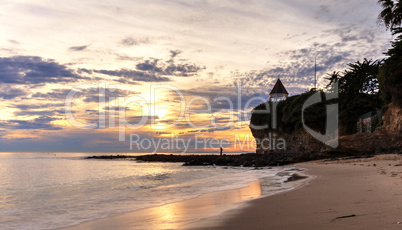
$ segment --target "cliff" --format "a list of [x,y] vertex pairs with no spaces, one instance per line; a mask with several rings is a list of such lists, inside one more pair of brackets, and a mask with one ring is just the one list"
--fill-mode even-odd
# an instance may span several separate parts
[[[337,148],[333,148],[321,142],[308,133],[303,126],[301,121],[302,105],[314,92],[310,92],[292,97],[275,105],[269,102],[260,105],[254,108],[250,124],[250,129],[257,143],[256,152],[260,154],[274,154],[279,156],[283,153],[287,161],[294,161],[294,159],[307,160],[311,160],[343,156],[359,156],[383,152],[397,153],[401,153],[402,149],[402,109],[391,104],[388,107],[382,117],[382,124],[377,124],[376,130],[372,133],[354,133],[359,116],[368,112],[376,111],[377,105],[377,100],[369,95],[340,95],[336,101],[318,103],[310,107],[303,111],[304,115],[305,125],[323,135],[325,134],[327,114],[325,109],[327,104],[334,103],[339,103],[339,140]],[[277,127],[273,128],[272,114],[263,114],[260,110],[265,110],[268,105],[271,113],[276,106]],[[284,146],[275,146],[278,142],[286,144],[286,148],[278,148]],[[268,127],[261,128],[264,124]]]
[[386,109],[386,111],[383,116],[383,125],[380,129],[384,131],[388,133],[393,136],[399,136],[399,138],[402,134],[402,108],[401,108],[390,103]]
[[340,137],[340,145],[339,149],[346,152],[346,151],[359,153],[381,153],[385,152],[390,153],[402,153],[402,109],[396,106],[391,103],[387,107],[382,117],[382,126],[380,126],[372,133],[359,133],[352,135],[344,136]]

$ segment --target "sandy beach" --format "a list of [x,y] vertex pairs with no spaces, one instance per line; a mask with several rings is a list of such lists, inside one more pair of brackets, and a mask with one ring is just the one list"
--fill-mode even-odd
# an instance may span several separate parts
[[318,229],[402,229],[402,156],[394,155],[385,155],[367,159],[345,160],[340,161],[300,163],[296,166],[308,168],[308,174],[317,176],[306,185],[298,189],[251,201],[244,208],[230,211],[218,217],[196,223],[191,226],[187,226],[187,229]]
[[[397,155],[384,155],[368,159],[311,162],[296,164],[295,167],[306,168],[310,178],[288,183],[298,183],[295,189],[270,196],[260,198],[260,188],[258,182],[252,183],[247,187],[242,189],[212,193],[193,199],[106,218],[87,222],[67,229],[143,229],[145,222],[148,229],[402,229],[402,157]],[[199,219],[194,222],[188,220]]]

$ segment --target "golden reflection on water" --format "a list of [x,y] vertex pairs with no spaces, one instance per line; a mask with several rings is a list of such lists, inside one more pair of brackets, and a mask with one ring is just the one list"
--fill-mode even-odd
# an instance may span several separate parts
[[210,194],[203,195],[195,199],[169,204],[163,206],[152,208],[147,213],[153,217],[150,221],[151,229],[177,229],[189,222],[201,219],[218,215],[228,209],[236,207],[236,203],[245,201],[257,198],[261,196],[261,190],[260,183],[258,181],[250,183],[247,187],[241,189],[218,192]]

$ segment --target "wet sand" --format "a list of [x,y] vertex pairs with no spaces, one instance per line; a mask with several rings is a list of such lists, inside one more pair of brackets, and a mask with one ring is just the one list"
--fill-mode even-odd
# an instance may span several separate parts
[[246,201],[261,197],[261,189],[259,181],[254,182],[249,183],[246,187],[239,189],[223,191],[202,195],[194,199],[186,200],[179,202],[172,203],[156,207],[148,208],[123,214],[117,214],[106,218],[90,221],[74,226],[66,228],[60,228],[66,230],[86,230],[90,229],[103,230],[116,229],[120,230],[145,229],[179,229],[189,223],[209,217],[219,215],[226,210],[238,208]]
[[333,162],[327,162],[301,163],[296,166],[308,168],[307,173],[318,176],[305,186],[298,189],[251,201],[243,208],[229,211],[220,216],[215,217],[186,226],[187,229],[402,229],[402,156],[379,156],[373,159],[348,160]]

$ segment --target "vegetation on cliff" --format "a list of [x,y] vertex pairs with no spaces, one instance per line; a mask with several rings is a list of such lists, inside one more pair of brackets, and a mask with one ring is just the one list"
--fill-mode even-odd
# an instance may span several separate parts
[[386,0],[379,0],[378,2],[383,8],[382,12],[379,15],[378,19],[385,24],[386,28],[391,30],[393,35],[397,35],[396,39],[391,43],[392,47],[385,53],[388,57],[384,62],[380,69],[380,74],[379,79],[380,89],[382,93],[382,99],[387,103],[391,102],[398,107],[402,108],[402,89],[401,91],[402,83],[402,26],[402,1]]
[[[320,92],[321,94],[322,102],[318,103],[306,108],[303,112],[302,107],[306,100],[317,92],[311,91],[302,94],[290,97],[283,101],[279,102],[276,106],[277,122],[277,126],[273,128],[272,117],[274,105],[272,102],[263,103],[253,109],[250,124],[251,128],[256,129],[260,128],[270,130],[275,130],[281,133],[292,133],[297,130],[302,128],[302,111],[304,114],[304,122],[309,127],[324,134],[327,114],[326,113],[326,104],[339,103],[339,123],[343,130],[345,135],[354,133],[356,130],[356,124],[359,117],[366,113],[376,111],[378,99],[376,95],[372,95],[360,93],[352,95],[350,94],[340,93],[338,99],[334,99],[329,101],[325,101],[324,92]],[[267,110],[267,106],[269,106],[270,110]]]
[[[290,97],[276,104],[269,102],[262,103],[253,110],[250,125],[251,129],[260,129],[275,130],[279,132],[292,133],[297,130],[302,128],[302,112],[304,117],[304,121],[307,126],[323,133],[325,132],[326,120],[327,115],[326,105],[337,103],[339,104],[339,124],[342,129],[343,135],[352,134],[356,131],[356,122],[361,115],[371,112],[375,113],[377,108],[381,107],[382,103],[379,98],[379,93],[377,81],[378,69],[380,65],[380,61],[374,61],[363,59],[365,61],[348,64],[349,68],[342,74],[335,72],[328,78],[330,84],[335,83],[339,83],[339,95],[338,99],[326,100],[324,91],[318,91],[321,95],[321,102],[312,105],[302,111],[303,105],[316,91],[311,91],[298,95]],[[273,114],[276,114],[276,128],[272,118]]]
[[402,107],[402,28],[398,28],[393,31],[394,36],[399,33],[399,35],[392,43],[392,48],[390,48],[386,54],[390,57],[384,61],[384,62],[380,69],[379,81],[380,85],[380,89],[382,93],[382,99],[387,103],[391,102],[395,105]]

